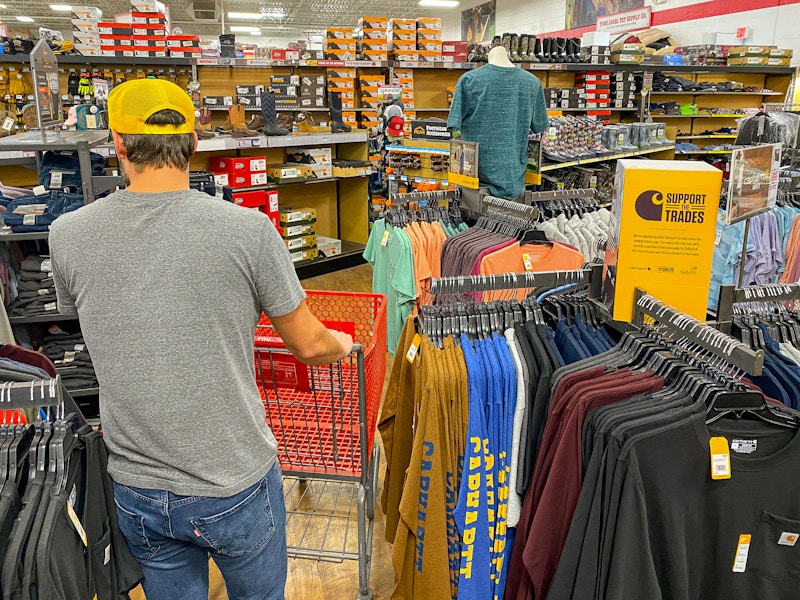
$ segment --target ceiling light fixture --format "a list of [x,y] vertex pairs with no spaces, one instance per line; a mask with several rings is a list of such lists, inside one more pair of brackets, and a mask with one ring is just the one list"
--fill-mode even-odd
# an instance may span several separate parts
[[238,33],[245,33],[253,35],[257,35],[260,34],[261,29],[257,27],[239,26],[231,26],[230,28],[231,32]]
[[21,22],[30,23],[34,22],[34,19],[30,17],[26,16],[16,16],[15,18],[19,21]]
[[277,11],[273,12],[256,13],[252,12],[228,12],[228,18],[236,20],[260,20],[264,18],[272,18],[279,19],[286,16],[283,12]]
[[241,12],[228,12],[228,18],[232,19],[241,20],[258,20],[262,18],[261,13]]
[[51,4],[50,7],[53,11],[66,12],[71,12],[72,10],[72,6],[68,5],[58,4]]
[[418,4],[419,6],[428,7],[451,8],[459,6],[459,0],[419,0]]
[[7,5],[4,4],[0,4],[0,10],[3,10],[8,8]]

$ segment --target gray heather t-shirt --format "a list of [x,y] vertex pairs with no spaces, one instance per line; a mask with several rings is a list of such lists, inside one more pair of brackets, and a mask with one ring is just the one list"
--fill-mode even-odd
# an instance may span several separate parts
[[276,441],[265,422],[265,413],[256,383],[253,350],[254,334],[261,312],[276,317],[295,310],[305,296],[281,238],[267,216],[255,210],[241,208],[194,190],[156,194],[120,191],[61,217],[52,225],[50,236],[51,259],[60,312],[77,313],[100,383],[100,415],[110,453],[109,469],[114,480],[124,485],[167,490],[179,495],[225,497],[241,492],[260,480],[276,461]]

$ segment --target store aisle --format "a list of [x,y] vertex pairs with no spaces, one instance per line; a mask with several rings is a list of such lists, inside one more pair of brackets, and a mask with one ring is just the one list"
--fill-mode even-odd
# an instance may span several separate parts
[[[285,600],[351,600],[356,597],[358,586],[358,566],[356,561],[346,561],[342,564],[315,562],[308,560],[290,560]],[[373,542],[371,581],[376,600],[390,598],[393,582],[393,573],[391,561],[391,545],[384,540],[385,519],[379,506],[375,510],[376,521]],[[307,289],[339,291],[371,292],[372,272],[370,266],[364,265],[343,271],[306,280],[301,283]],[[228,600],[222,578],[216,566],[211,561],[209,600]],[[344,534],[345,524],[333,522],[329,537],[339,537]],[[300,519],[289,523],[289,536],[305,527],[306,523]],[[356,515],[353,510],[348,536],[357,536]],[[381,465],[377,495],[380,499],[385,469]],[[131,593],[131,600],[145,600],[144,594],[138,589]],[[391,356],[388,356],[386,375],[387,379],[391,371]],[[380,444],[380,435],[374,438]],[[310,530],[309,535],[315,534]]]

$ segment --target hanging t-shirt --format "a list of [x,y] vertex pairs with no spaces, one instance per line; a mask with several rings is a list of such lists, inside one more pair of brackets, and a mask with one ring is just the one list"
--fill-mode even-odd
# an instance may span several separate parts
[[538,78],[525,70],[513,67],[509,68],[488,64],[480,68],[466,73],[460,77],[456,85],[447,125],[450,130],[460,131],[463,139],[479,143],[478,169],[480,181],[488,186],[492,195],[508,199],[517,199],[524,187],[524,179],[528,156],[528,137],[529,129],[538,134],[546,129],[549,123],[542,85]]
[[[521,246],[517,241],[481,259],[481,275],[491,274],[539,272],[580,269],[585,261],[583,254],[558,243],[546,244],[526,244]],[[509,293],[505,291],[493,291],[484,293],[484,302],[506,297]],[[521,289],[516,292],[517,299],[521,301],[530,293],[530,289]]]

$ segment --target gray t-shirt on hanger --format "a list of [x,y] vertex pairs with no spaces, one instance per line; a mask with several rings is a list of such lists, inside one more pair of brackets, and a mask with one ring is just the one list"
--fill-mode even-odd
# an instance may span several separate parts
[[51,227],[50,246],[59,311],[77,313],[100,383],[100,416],[110,454],[109,469],[114,480],[128,486],[169,490],[177,495],[225,497],[241,492],[260,480],[275,463],[277,444],[265,421],[265,413],[256,381],[253,349],[254,333],[262,311],[270,317],[291,313],[305,297],[284,244],[267,216],[191,190],[170,193],[146,194],[121,191],[58,218]]

